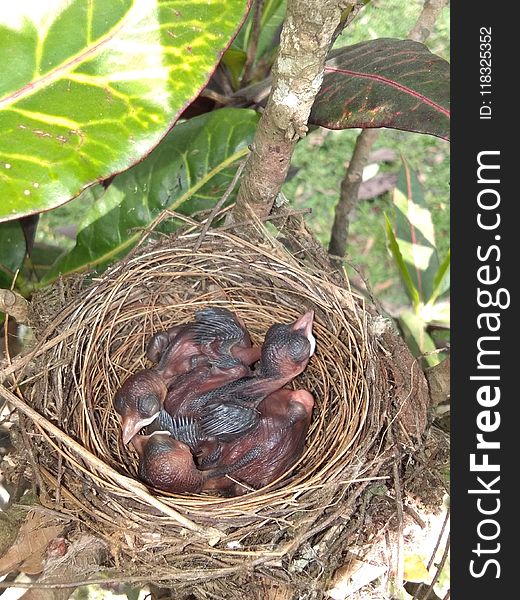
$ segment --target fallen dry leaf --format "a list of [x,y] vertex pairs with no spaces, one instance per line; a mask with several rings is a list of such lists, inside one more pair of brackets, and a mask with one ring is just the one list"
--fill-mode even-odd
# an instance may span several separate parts
[[395,162],[398,156],[396,152],[389,148],[380,148],[380,149],[372,151],[369,156],[369,162]]
[[16,540],[6,553],[0,559],[0,576],[16,570],[31,575],[40,573],[43,568],[43,562],[48,544],[63,531],[64,524],[57,524],[56,520],[40,512],[30,510],[27,515],[19,530]]
[[363,182],[359,188],[358,197],[359,200],[367,200],[378,197],[384,193],[393,189],[397,182],[397,175],[392,173],[382,173],[371,178]]
[[432,405],[436,406],[447,400],[450,395],[450,357],[433,367],[426,370],[425,373],[429,386]]

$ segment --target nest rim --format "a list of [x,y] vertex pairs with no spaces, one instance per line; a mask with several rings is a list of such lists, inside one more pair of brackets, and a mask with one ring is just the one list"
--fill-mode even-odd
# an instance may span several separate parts
[[[316,509],[316,502],[328,505],[344,496],[348,487],[377,475],[378,453],[382,448],[377,438],[384,411],[373,392],[380,383],[370,363],[376,351],[363,298],[348,287],[339,287],[326,273],[313,271],[292,256],[276,242],[271,241],[260,247],[234,234],[213,229],[208,232],[199,248],[193,250],[199,234],[190,232],[144,245],[96,279],[65,306],[40,341],[45,367],[25,382],[31,404],[50,422],[62,427],[64,435],[82,444],[85,449],[125,476],[136,477],[137,456],[117,442],[119,420],[111,406],[103,414],[92,397],[103,396],[110,406],[114,392],[128,374],[148,364],[143,356],[146,342],[154,332],[189,319],[197,308],[210,305],[225,306],[237,312],[245,321],[255,340],[274,322],[271,310],[277,307],[276,320],[289,322],[310,307],[315,310],[316,353],[296,385],[307,387],[315,397],[316,405],[304,453],[290,472],[264,488],[231,498],[206,495],[180,495],[148,489],[149,494],[165,506],[200,524],[218,524],[220,529],[233,530],[252,521],[271,520],[275,522],[297,512]],[[97,486],[102,486],[112,505],[112,512],[155,531],[177,525],[168,513],[161,515],[160,506],[132,496],[130,490],[83,456],[79,457],[58,439],[54,444],[48,435],[42,446],[51,445],[58,457],[50,467],[54,480],[69,485],[75,469]],[[141,275],[166,280],[178,274],[167,261],[173,256],[176,269],[179,261],[190,259],[182,276],[186,278],[205,276],[215,290],[171,304],[157,303],[158,294],[151,302],[148,280]],[[255,277],[271,278],[271,285],[260,286],[255,279],[248,288],[248,297],[229,297],[230,290],[223,283],[223,261],[227,263],[227,280],[232,287],[243,285],[232,280],[237,270],[248,279],[256,268]],[[279,304],[265,299],[273,292],[272,280],[277,278],[290,285],[281,311]],[[62,398],[54,401],[51,407],[34,406],[34,398],[47,396],[53,379],[61,385]],[[115,327],[125,323],[127,342],[107,350],[113,340],[107,333],[106,318],[111,320],[110,335],[120,331]],[[330,372],[345,364],[337,358],[350,356],[350,383],[345,377],[331,378]],[[95,371],[95,385],[86,385],[92,372],[92,356],[102,356],[104,369]],[[97,389],[109,380],[111,393],[89,395],[84,389]],[[148,301],[133,305],[135,289],[148,294]],[[196,257],[212,262],[213,267],[204,273]],[[81,508],[90,522],[99,509]],[[258,318],[258,294],[263,294],[262,319]],[[118,455],[105,455],[115,440]],[[322,456],[313,472],[312,458],[312,454]],[[141,331],[136,330],[135,317],[142,316]],[[343,400],[338,415],[331,411],[338,407],[339,397]],[[169,320],[163,315],[166,310],[176,314]],[[324,449],[323,442],[327,438],[335,441]],[[98,514],[102,521],[110,522],[110,517]],[[90,336],[78,343],[81,332]],[[346,417],[341,412],[347,406],[351,411]],[[34,454],[40,458],[42,449],[37,447]],[[104,345],[101,354],[97,346],[100,340]],[[76,497],[76,513],[82,500]],[[105,335],[91,335],[104,329]],[[300,312],[294,305],[302,302]]]

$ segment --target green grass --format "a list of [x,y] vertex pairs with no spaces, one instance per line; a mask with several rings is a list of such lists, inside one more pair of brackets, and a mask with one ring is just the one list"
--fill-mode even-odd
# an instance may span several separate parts
[[[359,130],[325,132],[321,130],[310,135],[299,144],[294,155],[292,164],[300,168],[296,176],[284,185],[284,192],[296,208],[310,207],[313,213],[307,217],[310,226],[323,244],[328,245],[335,207],[339,199],[340,186]],[[401,287],[397,268],[387,250],[383,213],[392,213],[391,197],[389,193],[379,198],[359,203],[352,216],[347,253],[347,260],[360,270],[378,296],[393,304],[406,303],[406,297]],[[383,130],[373,148],[389,148],[406,158],[421,179],[436,231],[436,239],[440,257],[444,256],[449,246],[449,145],[444,141],[433,137],[392,130]],[[381,165],[380,171],[398,172],[400,168],[400,158],[393,165]]]

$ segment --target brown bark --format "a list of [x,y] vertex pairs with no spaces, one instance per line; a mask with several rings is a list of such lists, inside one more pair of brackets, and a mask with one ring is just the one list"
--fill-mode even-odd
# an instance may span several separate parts
[[408,38],[414,41],[421,42],[425,42],[430,35],[435,25],[437,19],[441,11],[447,4],[448,0],[425,0],[425,3],[416,23],[410,32]]
[[234,222],[249,220],[251,210],[262,219],[268,215],[286,177],[291,157],[297,140],[306,135],[308,119],[313,102],[322,82],[325,61],[335,31],[339,24],[345,0],[288,0],[287,12],[281,35],[279,52],[273,70],[273,83],[271,93],[264,112],[260,120],[252,146],[252,150],[246,165],[236,204],[231,216]]
[[[380,129],[364,129],[358,136],[352,157],[341,185],[340,198],[336,207],[329,248],[329,253],[335,256],[341,257],[345,256],[347,246],[350,214],[358,202],[358,194],[362,179],[363,170],[367,164],[370,151],[380,134]],[[424,42],[428,38],[442,9],[446,6],[448,0],[425,0],[425,3],[416,23],[407,37],[413,41]]]

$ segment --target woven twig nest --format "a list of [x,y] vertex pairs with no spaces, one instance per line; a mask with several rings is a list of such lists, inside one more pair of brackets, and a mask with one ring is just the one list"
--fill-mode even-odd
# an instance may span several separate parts
[[[387,467],[397,447],[392,425],[398,422],[404,443],[424,428],[425,382],[405,347],[389,334],[388,322],[368,312],[362,299],[323,268],[323,263],[307,249],[305,262],[268,236],[259,246],[222,230],[209,231],[198,248],[200,230],[192,230],[177,237],[142,243],[138,250],[81,289],[64,305],[39,338],[31,373],[18,373],[18,396],[41,416],[25,419],[32,432],[30,445],[43,504],[75,517],[109,543],[114,567],[129,577],[142,577],[177,588],[178,597],[195,584],[201,598],[206,585],[216,597],[243,597],[243,587],[254,572],[307,589],[309,578],[321,578],[316,587],[323,589],[353,531],[349,524],[363,489],[376,478],[388,475]],[[149,489],[137,481],[137,454],[122,444],[119,420],[111,404],[115,392],[129,374],[150,365],[145,357],[145,346],[153,333],[192,319],[195,311],[205,306],[227,306],[242,317],[257,344],[273,322],[290,322],[310,308],[315,310],[316,354],[292,385],[312,391],[316,403],[305,452],[293,469],[268,487],[233,498],[205,495],[173,495]]]

